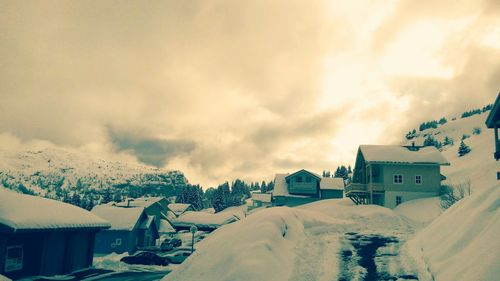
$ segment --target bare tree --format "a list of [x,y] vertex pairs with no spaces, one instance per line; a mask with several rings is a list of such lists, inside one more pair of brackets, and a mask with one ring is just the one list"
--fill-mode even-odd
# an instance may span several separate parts
[[447,209],[457,202],[467,196],[471,195],[471,184],[469,179],[468,181],[455,185],[452,184],[448,185],[444,185],[441,187],[440,198],[440,204],[443,209]]

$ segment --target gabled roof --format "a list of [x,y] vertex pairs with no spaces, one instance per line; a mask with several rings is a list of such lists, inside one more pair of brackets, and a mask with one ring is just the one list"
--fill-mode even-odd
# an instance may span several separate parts
[[121,207],[105,205],[98,205],[93,208],[91,212],[104,219],[110,222],[111,226],[110,230],[127,230],[129,231],[134,229],[140,220],[144,212],[144,207]]
[[450,164],[438,150],[433,146],[422,147],[416,150],[411,150],[407,147],[394,145],[362,145],[358,148],[367,163],[388,163],[411,164],[427,164],[450,165]]
[[320,189],[323,190],[343,190],[344,188],[344,180],[343,178],[333,177],[335,178],[327,177],[323,177],[320,182]]
[[176,231],[173,227],[167,220],[163,219],[160,220],[159,229],[159,233],[175,233]]
[[494,128],[495,122],[496,122],[497,124],[500,119],[500,93],[499,93],[495,102],[485,122],[488,128]]
[[131,199],[127,203],[127,201],[116,203],[115,204],[116,206],[127,207],[141,207],[148,208],[154,204],[160,202],[165,199],[166,200],[164,197],[140,197],[142,198]]
[[318,179],[319,181],[321,178],[321,176],[315,173],[308,171],[304,169],[302,169],[298,171],[293,173],[286,176],[285,179],[287,180],[291,177],[292,177],[297,174],[299,173],[303,173],[304,172],[311,175],[312,176]]
[[274,184],[274,188],[272,192],[273,196],[288,196],[289,194],[288,189],[285,178],[288,174],[276,174],[275,177]]
[[46,198],[22,194],[0,187],[0,233],[11,233],[28,231],[43,230],[74,229],[103,228],[109,228],[110,224],[106,221],[92,213],[73,205]]
[[155,216],[147,216],[147,219],[144,220],[139,227],[139,229],[149,229],[151,225],[154,221],[155,220]]
[[167,205],[168,209],[174,213],[177,216],[181,215],[183,213],[191,207],[191,204],[179,203],[172,203]]

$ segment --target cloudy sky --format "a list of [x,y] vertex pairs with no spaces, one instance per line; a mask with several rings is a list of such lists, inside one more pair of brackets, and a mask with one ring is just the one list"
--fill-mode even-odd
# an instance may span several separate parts
[[422,121],[448,116],[492,102],[500,89],[500,0],[443,1],[194,1],[4,1],[0,3],[0,133],[4,149],[14,140],[28,145],[34,140],[44,140],[59,146],[94,149],[103,153],[131,154],[143,163],[184,171],[190,181],[208,186],[237,177],[256,180],[271,179],[274,173],[304,168],[319,172],[346,163],[353,163],[357,146],[366,143],[399,143],[404,133]]

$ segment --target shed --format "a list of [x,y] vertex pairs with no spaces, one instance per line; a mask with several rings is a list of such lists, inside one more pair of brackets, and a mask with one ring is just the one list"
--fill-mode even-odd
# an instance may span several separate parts
[[96,236],[95,253],[120,253],[127,252],[131,253],[135,252],[138,248],[143,247],[154,246],[156,241],[159,237],[155,216],[148,216],[143,207],[121,207],[105,205],[97,205],[92,210],[93,213],[105,219],[111,223],[111,228],[101,232]]
[[323,177],[320,182],[320,185],[321,199],[336,199],[343,198],[343,194],[345,183],[344,185],[344,180],[343,178],[333,177],[335,178],[327,177]]
[[48,276],[65,274],[91,266],[93,258],[95,237],[97,232],[110,227],[109,223],[101,218],[81,208],[75,206],[50,199],[17,193],[0,187],[0,274],[13,279],[37,275],[43,275]]

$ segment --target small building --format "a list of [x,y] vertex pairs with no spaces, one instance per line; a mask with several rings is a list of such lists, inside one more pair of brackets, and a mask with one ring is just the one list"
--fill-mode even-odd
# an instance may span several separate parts
[[123,252],[133,253],[139,248],[152,246],[156,246],[156,241],[159,237],[159,233],[156,222],[155,216],[148,216],[143,207],[123,207],[104,205],[99,205],[92,208],[92,213],[110,222],[112,228],[99,232],[96,237],[95,248],[95,253],[125,253]]
[[12,279],[41,275],[48,276],[66,274],[92,266],[95,236],[98,231],[111,227],[109,223],[101,218],[79,207],[46,198],[20,194],[0,187],[0,274]]
[[191,204],[181,203],[169,203],[167,207],[169,212],[171,212],[170,217],[172,213],[173,215],[174,213],[175,217],[178,217],[184,213],[190,211],[195,211],[195,210]]
[[144,208],[147,215],[155,217],[156,226],[160,234],[170,235],[175,233],[175,229],[171,225],[170,220],[172,217],[169,213],[168,205],[169,203],[168,199],[164,197],[140,197],[142,198],[129,199],[124,202],[116,203],[113,205],[121,207],[140,207]]
[[274,181],[274,190],[272,191],[273,205],[276,206],[295,206],[313,202],[319,200],[324,199],[343,198],[343,194],[341,186],[343,190],[343,179],[323,177],[315,173],[303,169],[291,174],[276,174]]
[[402,203],[410,200],[438,196],[441,188],[441,181],[446,178],[440,174],[440,167],[444,165],[451,165],[434,146],[423,147],[409,146],[385,145],[361,145],[358,150],[353,176],[352,182],[345,187],[345,195],[351,199],[355,204],[375,204],[388,207],[393,208]]
[[268,193],[253,192],[251,195],[252,201],[252,208],[267,207],[271,206],[272,204],[272,194]]
[[[500,160],[500,141],[499,137],[498,130],[500,127],[500,93],[499,93],[495,102],[486,120],[486,124],[488,128],[493,129],[494,129],[494,140],[495,148],[494,157],[497,161]],[[500,171],[499,174],[498,179],[500,179]]]

